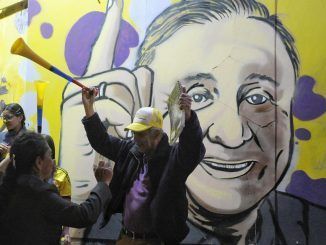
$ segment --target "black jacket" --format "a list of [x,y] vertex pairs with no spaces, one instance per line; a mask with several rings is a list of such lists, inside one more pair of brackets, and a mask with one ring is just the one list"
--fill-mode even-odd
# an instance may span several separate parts
[[35,176],[31,175],[23,175],[18,178],[14,193],[10,195],[8,205],[0,215],[0,244],[12,245],[21,244],[19,245],[30,244],[59,244],[59,242],[62,230],[62,226],[74,227],[81,228],[95,223],[102,210],[105,203],[110,197],[110,192],[109,188],[105,183],[101,182],[93,189],[88,199],[79,205],[70,202],[60,197],[55,186],[44,182]]
[[[172,146],[169,145],[167,134],[164,135],[151,159],[149,161],[149,176],[154,190],[151,205],[152,227],[157,234],[165,243],[176,243],[181,241],[185,237],[189,230],[186,224],[188,205],[185,183],[187,178],[203,158],[205,153],[205,148],[202,142],[202,133],[196,113],[192,112],[191,117],[186,123],[182,133],[179,138],[179,143]],[[112,194],[112,199],[106,208],[104,215],[104,224],[107,223],[113,213],[122,212],[125,197],[132,186],[142,162],[142,155],[138,150],[133,140],[122,140],[107,133],[97,114],[95,114],[91,117],[83,120],[88,139],[93,148],[102,155],[114,161],[115,163],[113,178],[111,182],[110,187]]]

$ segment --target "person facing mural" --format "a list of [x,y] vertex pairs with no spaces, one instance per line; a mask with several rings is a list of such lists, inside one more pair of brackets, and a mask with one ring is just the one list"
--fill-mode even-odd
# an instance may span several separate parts
[[26,132],[19,135],[15,140],[10,150],[10,160],[3,183],[0,187],[0,240],[1,244],[58,244],[62,230],[62,225],[74,227],[81,227],[89,225],[96,221],[105,204],[111,197],[109,186],[112,176],[112,170],[102,166],[98,166],[94,171],[95,176],[99,182],[93,190],[87,200],[79,205],[70,202],[60,197],[55,187],[45,181],[50,178],[53,171],[53,160],[51,156],[51,151],[46,141],[41,134],[30,132]]
[[168,136],[162,131],[163,121],[162,113],[157,109],[150,107],[142,107],[136,113],[132,123],[124,129],[132,131],[133,139],[129,140],[122,140],[107,133],[97,114],[94,109],[95,94],[94,89],[92,95],[84,89],[82,97],[86,115],[83,122],[91,146],[102,155],[115,162],[114,175],[110,189],[112,193],[112,201],[108,204],[104,213],[104,225],[108,222],[112,214],[119,212],[123,212],[123,227],[117,244],[159,244],[163,242],[167,244],[175,244],[183,240],[189,230],[186,224],[187,216],[187,204],[185,183],[187,178],[202,159],[205,153],[205,148],[202,142],[202,132],[195,112],[191,111],[191,97],[185,93],[185,88],[178,99],[179,107],[185,114],[185,126],[179,138],[179,143],[171,146],[168,142]]
[[[192,107],[196,112],[203,129],[206,152],[205,158],[188,178],[187,183],[189,206],[189,219],[193,228],[185,243],[246,244],[252,243],[263,244],[316,244],[325,237],[325,209],[284,193],[277,192],[276,188],[286,173],[293,154],[293,125],[292,104],[296,81],[299,71],[299,62],[294,43],[294,39],[276,16],[270,15],[268,10],[263,4],[253,0],[188,0],[173,4],[156,17],[147,30],[145,38],[139,50],[136,68],[133,72],[123,68],[112,69],[111,64],[104,70],[95,70],[93,65],[82,80],[86,85],[99,87],[100,95],[96,103],[97,109],[103,116],[107,130],[122,138],[127,136],[121,132],[136,110],[142,105],[152,105],[163,111],[165,131],[169,131],[166,101],[176,82],[180,81],[194,101]],[[68,123],[71,118],[81,114],[81,105],[75,100],[76,90],[68,85],[64,93],[63,114],[63,121]],[[109,53],[102,41],[95,44],[96,51],[103,47],[103,53],[92,53],[90,64],[95,64]],[[89,146],[76,135],[74,142],[79,144],[85,158],[95,157]],[[71,132],[63,135],[63,144],[67,145],[69,135],[75,135]],[[105,36],[113,30],[102,29],[100,37]],[[114,112],[115,118],[107,117]]]
[[[71,201],[71,185],[69,176],[68,172],[64,169],[60,167],[57,166],[55,156],[55,145],[53,139],[50,135],[44,134],[42,134],[48,145],[51,150],[51,158],[52,158],[54,162],[53,166],[53,170],[50,177],[47,181],[50,184],[54,184],[56,187],[60,196],[65,199],[69,201]],[[63,227],[62,230],[61,239],[60,239],[62,243],[66,244],[70,244],[71,240],[69,232],[69,227]]]

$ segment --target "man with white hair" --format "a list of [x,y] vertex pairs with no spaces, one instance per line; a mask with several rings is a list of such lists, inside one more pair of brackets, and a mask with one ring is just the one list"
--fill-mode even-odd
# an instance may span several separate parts
[[185,114],[185,126],[179,138],[179,143],[169,146],[168,137],[163,131],[163,116],[158,109],[150,107],[140,108],[136,113],[132,123],[124,129],[132,131],[133,139],[123,140],[108,134],[93,106],[95,99],[95,88],[91,94],[87,90],[83,91],[83,102],[86,115],[83,121],[90,144],[97,152],[115,162],[113,178],[110,187],[113,198],[107,205],[104,215],[104,225],[108,222],[112,214],[119,212],[123,212],[123,226],[117,244],[155,244],[163,242],[167,244],[179,243],[187,234],[189,230],[186,224],[188,208],[185,183],[188,177],[202,159],[205,153],[205,148],[202,142],[203,134],[196,113],[191,110],[191,99],[184,89],[179,99],[180,108]]

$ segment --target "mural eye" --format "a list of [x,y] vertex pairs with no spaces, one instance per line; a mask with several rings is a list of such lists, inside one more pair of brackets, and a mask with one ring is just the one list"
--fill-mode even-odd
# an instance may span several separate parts
[[194,110],[198,110],[206,107],[210,105],[214,100],[214,98],[210,91],[206,88],[201,86],[201,87],[196,86],[196,87],[191,88],[188,92],[188,93],[192,98],[193,102],[192,107]]
[[256,105],[257,105],[265,103],[268,99],[269,101],[269,99],[262,95],[259,94],[256,94],[246,97],[246,101],[251,104]]
[[193,101],[197,103],[204,102],[206,102],[208,98],[204,95],[202,94],[193,94],[192,97]]

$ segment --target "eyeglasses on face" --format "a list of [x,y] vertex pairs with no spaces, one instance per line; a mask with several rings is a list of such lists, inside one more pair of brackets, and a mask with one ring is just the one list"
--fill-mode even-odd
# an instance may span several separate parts
[[15,118],[15,115],[9,114],[5,115],[1,115],[0,118],[4,121],[8,121],[12,119],[14,116]]

